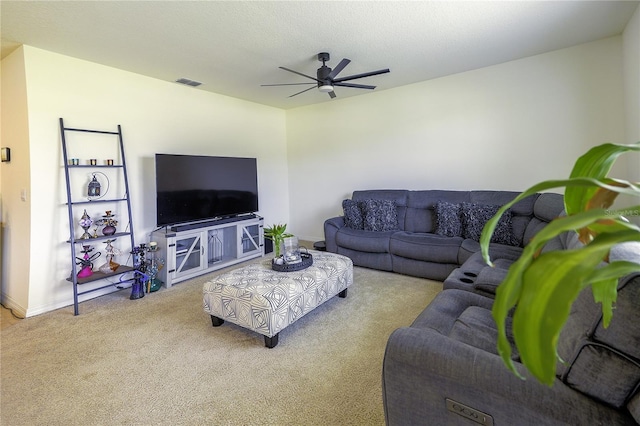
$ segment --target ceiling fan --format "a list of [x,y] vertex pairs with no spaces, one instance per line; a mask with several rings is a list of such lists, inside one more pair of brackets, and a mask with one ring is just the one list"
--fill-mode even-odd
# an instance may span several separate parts
[[[336,78],[338,75],[351,61],[345,58],[341,60],[339,64],[333,69],[327,66],[325,62],[330,60],[330,54],[326,52],[322,52],[317,55],[318,60],[322,62],[322,66],[317,69],[317,77],[313,77],[284,67],[278,67],[284,70],[314,80],[314,83],[295,83],[273,84],[264,84],[260,86],[276,86],[299,85],[304,85],[311,84],[316,86],[320,92],[328,93],[331,98],[335,98],[336,96],[334,89],[335,86],[356,88],[361,89],[368,89],[373,90],[377,86],[349,83],[345,83],[347,81],[377,75],[390,72],[389,68],[340,78]],[[313,86],[289,96],[292,97],[308,91],[314,88]]]

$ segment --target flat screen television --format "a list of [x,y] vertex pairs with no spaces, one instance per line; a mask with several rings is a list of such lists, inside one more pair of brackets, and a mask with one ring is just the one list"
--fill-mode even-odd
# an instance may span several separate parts
[[229,217],[256,212],[258,205],[257,160],[252,158],[205,156],[165,154],[155,154],[157,227]]

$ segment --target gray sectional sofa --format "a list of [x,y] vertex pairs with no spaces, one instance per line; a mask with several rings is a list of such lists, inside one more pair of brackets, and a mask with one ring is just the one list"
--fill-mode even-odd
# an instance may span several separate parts
[[[382,377],[384,406],[387,425],[474,425],[470,418],[487,425],[637,425],[640,419],[640,272],[625,277],[619,281],[616,308],[609,328],[603,328],[601,305],[595,303],[590,288],[585,289],[575,302],[559,340],[558,354],[566,363],[557,362],[555,383],[550,387],[539,383],[522,368],[515,347],[513,357],[517,368],[528,379],[523,381],[507,370],[496,350],[497,330],[491,314],[493,299],[470,291],[455,288],[445,289],[432,301],[410,326],[398,329],[390,335],[384,356]],[[623,259],[640,263],[640,243],[620,245],[611,254],[611,260]],[[572,249],[580,245],[575,235],[565,235],[551,244],[551,249]]]
[[[441,219],[448,218],[445,205],[486,206],[501,206],[517,196],[518,192],[502,191],[456,191],[434,190],[413,191],[405,190],[366,190],[353,192],[351,201],[360,204],[360,209],[369,200],[385,200],[394,204],[397,221],[396,226],[384,224],[376,230],[376,212],[371,213],[370,227],[349,226],[348,215],[331,218],[325,221],[324,228],[326,247],[328,251],[348,256],[352,259],[354,265],[443,281],[481,249],[477,238],[484,222],[480,220],[494,215],[481,210],[470,219],[477,219],[473,232],[465,233],[463,228],[454,229]],[[505,225],[511,228],[513,238],[504,238],[502,242],[491,243],[491,252],[498,255],[517,258],[528,240],[540,229],[564,210],[562,195],[549,193],[531,196],[517,203],[511,210],[511,217]],[[507,240],[512,244],[504,244]]]
[[[603,328],[601,306],[595,303],[589,287],[579,295],[559,339],[558,354],[564,361],[557,364],[555,384],[551,387],[540,384],[521,366],[515,346],[512,356],[518,369],[528,379],[523,381],[510,372],[504,365],[496,350],[497,331],[491,312],[495,291],[529,239],[563,210],[562,197],[552,194],[538,194],[513,206],[510,223],[515,239],[506,238],[508,243],[492,243],[490,251],[495,267],[487,267],[479,252],[479,243],[455,226],[450,230],[438,223],[438,202],[444,199],[451,203],[501,204],[513,198],[517,193],[497,191],[355,191],[352,199],[361,208],[367,208],[363,200],[378,199],[394,200],[397,224],[380,224],[379,218],[365,217],[371,230],[347,228],[344,224],[354,222],[346,217],[328,219],[325,223],[326,249],[352,257],[356,265],[443,280],[443,290],[408,327],[403,327],[390,334],[384,357],[382,376],[384,410],[387,425],[628,425],[640,424],[640,270],[621,279],[618,286],[618,297],[612,322],[607,329]],[[611,260],[622,259],[640,263],[640,243],[627,243],[611,251]],[[544,251],[579,248],[581,244],[573,232],[556,237],[545,246]],[[463,236],[446,236],[453,230]]]

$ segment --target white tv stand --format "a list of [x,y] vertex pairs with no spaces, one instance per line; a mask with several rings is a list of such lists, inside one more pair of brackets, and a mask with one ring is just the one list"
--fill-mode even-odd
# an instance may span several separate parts
[[250,259],[263,256],[264,250],[263,217],[252,214],[247,215],[195,223],[183,224],[154,231],[151,235],[151,240],[158,242],[158,253],[165,261],[165,265],[158,274],[158,278],[164,282],[166,287],[170,288],[173,284]]

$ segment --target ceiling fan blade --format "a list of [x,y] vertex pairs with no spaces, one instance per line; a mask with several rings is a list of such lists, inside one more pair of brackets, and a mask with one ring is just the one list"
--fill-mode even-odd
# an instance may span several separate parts
[[345,77],[337,79],[334,80],[335,83],[341,82],[349,80],[367,77],[386,73],[390,72],[390,70],[388,69],[385,69],[381,70],[375,71],[354,75]]
[[317,83],[285,83],[283,84],[263,84],[260,86],[281,86],[298,85],[317,85]]
[[292,97],[296,96],[307,91],[314,89],[317,86],[313,86],[311,87],[306,89],[289,96],[288,96],[289,98]]
[[365,85],[349,83],[340,83],[334,82],[334,86],[349,87],[353,88],[368,89],[375,89],[376,87],[377,86]]
[[351,62],[349,59],[345,58],[328,74],[327,78],[328,78],[332,80]]
[[328,93],[330,97],[331,98],[335,98],[336,96],[336,95],[334,91],[330,91],[332,92],[328,92]]
[[294,73],[307,78],[320,82],[317,78],[309,76],[293,70],[283,67],[278,67],[280,68],[287,71]]

